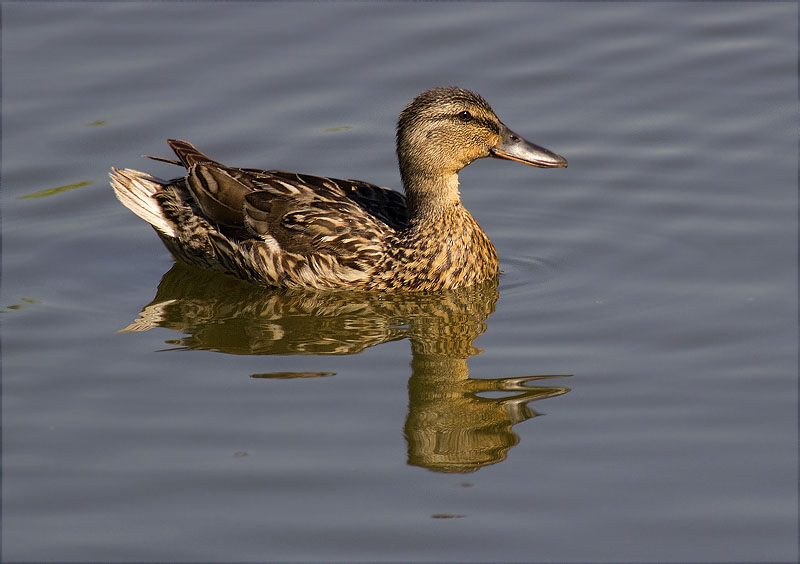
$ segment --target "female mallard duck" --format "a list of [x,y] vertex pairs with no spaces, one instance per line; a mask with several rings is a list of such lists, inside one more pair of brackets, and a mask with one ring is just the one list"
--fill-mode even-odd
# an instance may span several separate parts
[[341,180],[280,171],[229,167],[213,161],[185,141],[167,140],[180,160],[157,159],[186,167],[188,175],[168,182],[131,169],[112,169],[111,184],[119,200],[137,215],[151,224],[174,257],[185,262],[221,271],[261,285],[296,288],[421,291],[463,287],[498,275],[497,253],[489,239],[460,201],[457,172],[479,158],[490,156],[547,168],[568,166],[564,158],[525,140],[506,127],[481,96],[458,87],[434,88],[419,95],[400,113],[397,130],[397,152],[405,197],[396,191],[355,180]]

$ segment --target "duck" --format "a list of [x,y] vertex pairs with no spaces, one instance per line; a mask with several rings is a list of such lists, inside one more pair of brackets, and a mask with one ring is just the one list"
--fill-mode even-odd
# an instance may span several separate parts
[[488,157],[503,159],[541,168],[563,168],[569,163],[562,156],[528,141],[507,127],[479,94],[456,86],[428,89],[417,96],[400,112],[396,132],[396,151],[404,193],[358,180],[345,180],[284,171],[226,166],[210,158],[186,141],[168,138],[167,143],[178,158],[145,157],[184,167],[186,175],[168,181],[131,169],[112,168],[109,181],[120,203],[153,227],[171,254],[181,262],[225,273],[262,286],[297,289],[419,292],[461,288],[499,276],[498,254],[489,238],[460,201],[458,172],[477,159]]

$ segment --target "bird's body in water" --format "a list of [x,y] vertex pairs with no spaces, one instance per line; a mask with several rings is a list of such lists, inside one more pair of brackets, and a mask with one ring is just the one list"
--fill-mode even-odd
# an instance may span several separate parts
[[156,158],[186,167],[187,175],[167,182],[131,169],[113,169],[111,186],[122,203],[153,226],[171,253],[180,261],[224,272],[261,285],[295,288],[426,291],[466,286],[498,276],[498,259],[493,244],[460,201],[457,172],[476,159],[491,156],[548,168],[568,166],[565,159],[523,139],[504,125],[481,96],[456,87],[431,89],[419,95],[400,113],[397,132],[397,152],[405,196],[396,191],[355,180],[342,180],[281,171],[230,167],[212,160],[185,141],[167,140],[180,161]]

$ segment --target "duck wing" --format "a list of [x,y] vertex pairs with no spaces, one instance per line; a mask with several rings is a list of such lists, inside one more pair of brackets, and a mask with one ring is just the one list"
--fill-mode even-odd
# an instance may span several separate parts
[[349,267],[361,269],[372,268],[379,262],[388,241],[394,234],[394,230],[379,218],[367,212],[356,203],[346,198],[338,197],[332,198],[318,192],[308,193],[305,189],[278,179],[263,178],[263,188],[247,194],[244,199],[244,223],[249,231],[264,241],[287,253],[308,257],[326,255]]
[[407,224],[407,213],[405,196],[397,191],[358,180],[349,179],[345,180],[326,177],[321,177],[277,170],[261,171],[254,169],[241,169],[244,171],[254,173],[267,173],[270,177],[294,184],[306,186],[320,195],[336,200],[345,198],[355,203],[365,211],[381,220],[395,230],[402,230]]
[[[244,196],[250,192],[263,189],[274,192],[277,187],[277,196],[292,196],[305,199],[302,195],[316,196],[323,200],[338,201],[349,200],[396,230],[403,229],[407,222],[406,200],[403,194],[391,189],[352,179],[344,180],[276,170],[230,167],[213,160],[184,140],[167,139],[168,144],[178,156],[179,161],[158,157],[147,157],[152,159],[183,166],[188,170],[189,187],[206,215],[218,223],[232,227],[241,227],[243,220],[242,213]],[[288,185],[298,188],[285,190],[279,187]]]
[[406,223],[405,197],[396,191],[355,180],[344,180],[273,170],[228,167],[207,157],[187,142],[171,140],[167,141],[188,171],[185,185],[203,216],[236,239],[255,239],[254,244],[264,244],[272,257],[284,257],[288,265],[299,261],[333,265],[365,272],[375,267],[380,261],[389,242]]

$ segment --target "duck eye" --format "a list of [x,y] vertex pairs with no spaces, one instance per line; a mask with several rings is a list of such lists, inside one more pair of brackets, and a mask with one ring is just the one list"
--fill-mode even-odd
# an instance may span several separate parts
[[467,122],[465,121],[469,121],[473,118],[470,112],[466,110],[464,110],[457,115],[460,120]]

